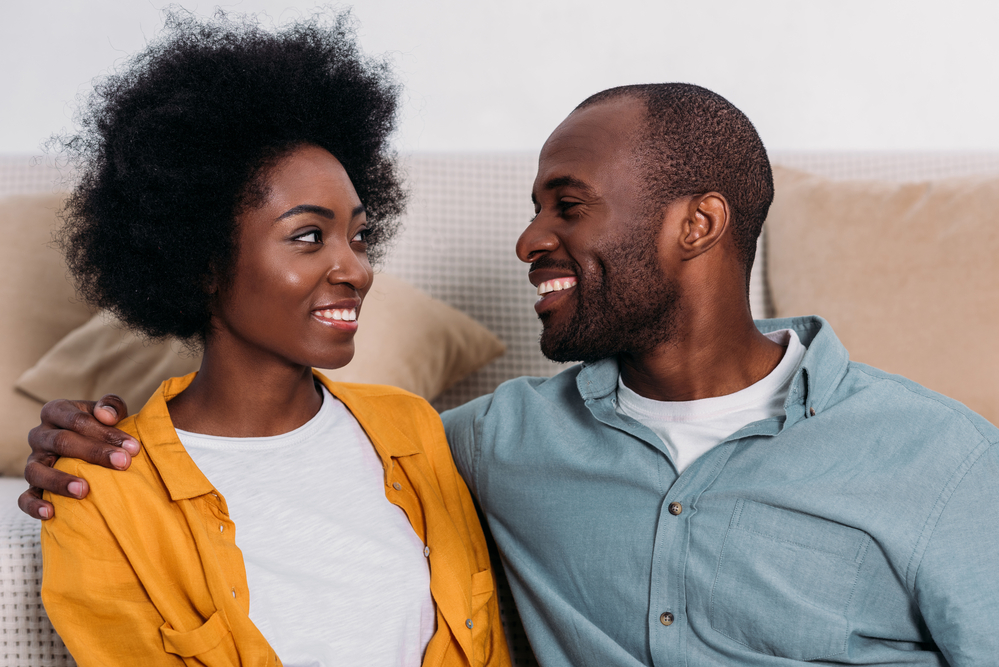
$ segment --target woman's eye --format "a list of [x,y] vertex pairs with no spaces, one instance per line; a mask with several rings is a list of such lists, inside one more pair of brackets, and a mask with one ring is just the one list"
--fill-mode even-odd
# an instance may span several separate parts
[[322,238],[320,230],[312,230],[295,236],[292,240],[310,243],[322,243]]
[[368,238],[371,233],[371,229],[363,229],[358,231],[352,239],[352,242],[367,242]]

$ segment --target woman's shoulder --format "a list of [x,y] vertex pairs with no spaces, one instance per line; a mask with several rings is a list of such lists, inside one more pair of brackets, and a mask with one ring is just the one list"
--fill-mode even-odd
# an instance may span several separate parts
[[[86,480],[91,491],[87,498],[91,500],[104,499],[115,496],[127,496],[133,494],[158,495],[157,491],[163,491],[161,476],[147,450],[154,444],[144,441],[136,427],[136,416],[130,416],[118,424],[117,428],[138,440],[141,446],[139,453],[131,457],[130,463],[127,469],[123,470],[108,468],[77,459],[62,457],[55,463],[55,468]],[[98,493],[93,493],[96,488]]]
[[424,398],[406,390],[388,385],[334,382],[326,380],[324,383],[333,395],[346,404],[352,403],[380,407],[391,406],[395,409],[424,414],[428,412],[437,414],[433,408]]

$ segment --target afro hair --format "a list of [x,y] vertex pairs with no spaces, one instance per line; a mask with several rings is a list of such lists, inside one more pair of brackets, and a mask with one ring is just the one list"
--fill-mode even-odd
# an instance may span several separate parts
[[198,18],[180,9],[167,10],[164,32],[115,73],[99,81],[78,114],[79,133],[53,141],[79,171],[80,182],[69,197],[63,214],[65,223],[57,237],[82,298],[111,312],[129,326],[153,338],[175,336],[197,345],[209,336],[213,297],[209,284],[227,284],[237,257],[237,214],[260,203],[268,190],[264,175],[269,166],[298,146],[310,144],[325,148],[342,163],[366,209],[371,233],[368,238],[369,258],[376,263],[395,230],[406,198],[387,138],[395,128],[398,88],[385,61],[364,57],[355,42],[352,17],[346,12],[313,16],[277,30],[265,30],[254,17],[218,14],[212,19]]

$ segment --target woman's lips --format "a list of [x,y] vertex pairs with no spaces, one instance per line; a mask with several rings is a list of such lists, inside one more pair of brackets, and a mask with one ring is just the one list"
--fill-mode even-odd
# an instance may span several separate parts
[[329,308],[327,309],[319,309],[312,311],[313,317],[324,324],[335,328],[353,331],[357,329],[357,308]]

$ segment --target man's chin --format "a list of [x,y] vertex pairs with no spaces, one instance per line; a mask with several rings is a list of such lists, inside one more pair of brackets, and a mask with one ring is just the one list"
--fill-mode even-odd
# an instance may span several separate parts
[[547,328],[543,330],[539,343],[542,354],[551,361],[562,363],[594,362],[613,354],[586,344],[591,341],[576,340],[577,336],[569,335]]

